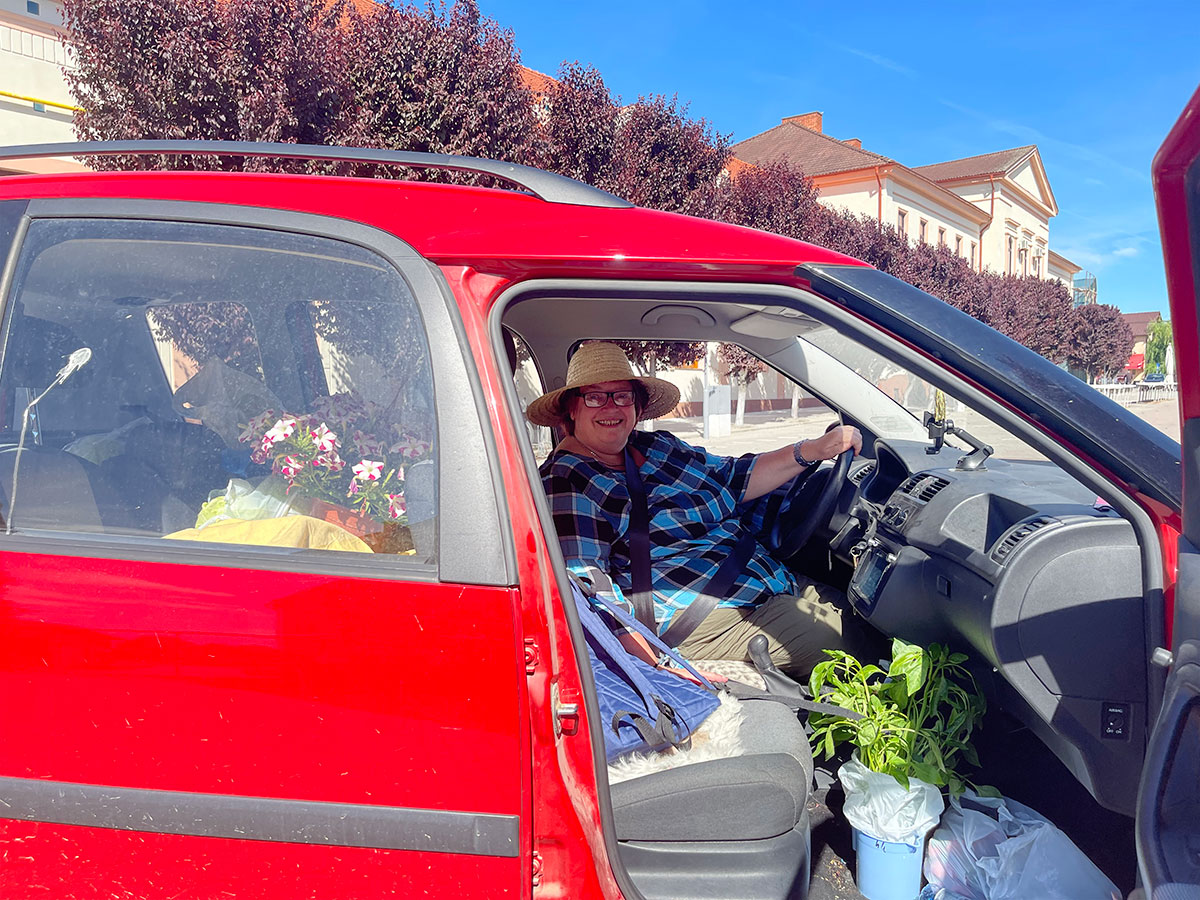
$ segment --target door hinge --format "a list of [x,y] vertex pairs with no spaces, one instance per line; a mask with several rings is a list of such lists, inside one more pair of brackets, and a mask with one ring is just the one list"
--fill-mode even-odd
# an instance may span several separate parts
[[534,638],[527,636],[524,640],[524,652],[525,670],[528,675],[534,674],[540,661],[540,653],[538,647]]
[[532,885],[535,889],[541,885],[543,866],[543,859],[539,851],[534,851],[532,855]]

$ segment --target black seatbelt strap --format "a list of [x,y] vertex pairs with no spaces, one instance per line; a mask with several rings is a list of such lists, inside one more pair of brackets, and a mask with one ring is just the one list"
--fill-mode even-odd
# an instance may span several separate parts
[[631,450],[627,445],[625,451],[625,469],[627,490],[630,496],[630,510],[629,543],[633,594],[631,599],[635,618],[656,635],[658,630],[653,607],[650,550],[648,504],[644,486]]
[[675,614],[662,639],[669,647],[678,647],[692,634],[725,597],[753,554],[756,541],[753,534],[746,530],[730,553],[722,562],[704,589],[686,607]]
[[[630,524],[628,533],[633,594],[632,601],[635,618],[657,634],[658,629],[654,614],[651,572],[648,503],[645,488],[631,451],[627,445],[625,452],[626,485],[630,496]],[[671,624],[662,636],[663,642],[673,648],[683,643],[727,594],[753,554],[756,542],[754,535],[747,531],[742,536],[732,551],[722,562],[706,586],[687,607],[675,614]]]

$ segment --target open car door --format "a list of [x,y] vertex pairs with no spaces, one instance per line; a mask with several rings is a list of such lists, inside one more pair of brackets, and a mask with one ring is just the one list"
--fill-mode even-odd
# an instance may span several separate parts
[[1200,313],[1200,90],[1196,91],[1154,161],[1154,177],[1170,301],[1181,417],[1184,497],[1183,532],[1178,545],[1178,577],[1174,598],[1170,670],[1160,714],[1151,734],[1137,807],[1137,848],[1144,887],[1147,898],[1200,898]]

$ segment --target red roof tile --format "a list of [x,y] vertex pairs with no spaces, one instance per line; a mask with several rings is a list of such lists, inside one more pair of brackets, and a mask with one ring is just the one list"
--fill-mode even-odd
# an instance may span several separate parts
[[547,93],[558,82],[553,78],[538,71],[524,66],[519,67],[522,84],[528,89],[536,93]]
[[791,122],[785,122],[780,125],[740,142],[731,148],[733,156],[743,161],[758,165],[781,159],[792,163],[809,176],[817,176],[893,163],[889,158],[857,148],[836,139]]
[[936,183],[964,178],[1008,174],[1038,150],[1035,144],[1026,146],[928,165],[913,169]]

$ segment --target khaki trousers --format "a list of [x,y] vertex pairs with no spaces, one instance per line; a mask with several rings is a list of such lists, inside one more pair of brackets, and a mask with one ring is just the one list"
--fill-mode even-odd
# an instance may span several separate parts
[[776,595],[756,607],[718,608],[712,611],[699,626],[678,648],[682,655],[691,659],[729,659],[749,662],[748,643],[757,634],[766,635],[771,662],[792,677],[806,680],[814,665],[827,658],[821,651],[825,649],[844,649],[860,658],[870,653],[870,641],[863,623],[848,608],[844,594],[836,588],[796,575],[801,587],[796,595]]

